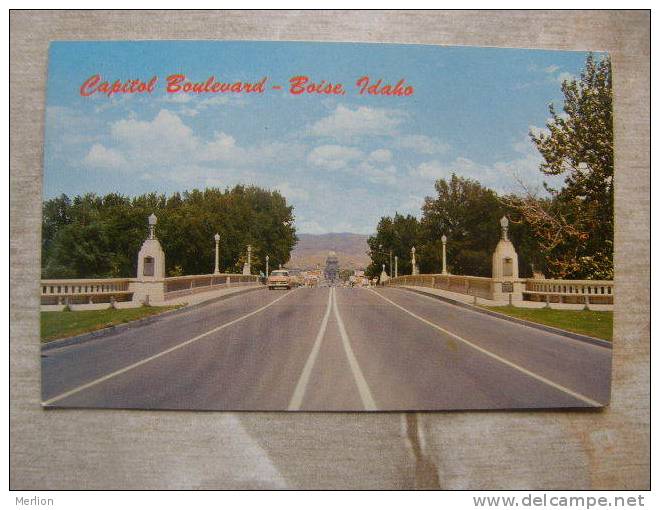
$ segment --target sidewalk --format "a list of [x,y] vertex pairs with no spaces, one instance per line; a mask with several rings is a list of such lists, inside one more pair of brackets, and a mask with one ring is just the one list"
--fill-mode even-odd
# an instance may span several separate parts
[[[417,286],[399,286],[405,288],[424,294],[441,297],[449,301],[453,301],[466,304],[474,305],[474,304],[486,306],[506,306],[509,304],[507,300],[502,301],[498,301],[477,297],[475,303],[475,297],[470,295],[462,294],[442,289]],[[560,310],[582,310],[585,306],[582,304],[550,303],[550,308]],[[545,308],[546,302],[525,301],[513,301],[514,306],[522,308]],[[590,304],[589,309],[596,311],[613,311],[613,305],[609,304]]]

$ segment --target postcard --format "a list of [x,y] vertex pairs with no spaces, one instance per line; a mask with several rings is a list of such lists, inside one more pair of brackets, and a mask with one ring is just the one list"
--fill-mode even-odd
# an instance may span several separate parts
[[50,45],[44,147],[41,306],[42,405],[46,408],[99,408],[232,411],[417,411],[604,407],[610,400],[614,290],[612,72],[608,53],[394,44],[219,41],[60,41]]

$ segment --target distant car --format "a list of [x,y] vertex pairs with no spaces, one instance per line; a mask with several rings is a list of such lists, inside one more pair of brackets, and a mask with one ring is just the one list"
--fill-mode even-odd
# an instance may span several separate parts
[[292,285],[292,278],[287,270],[273,270],[270,274],[267,280],[267,285],[270,291],[277,288],[282,288],[291,289]]

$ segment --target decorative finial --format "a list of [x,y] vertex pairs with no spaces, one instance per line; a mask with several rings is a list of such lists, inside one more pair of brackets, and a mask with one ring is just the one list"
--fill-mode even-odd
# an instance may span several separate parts
[[148,217],[149,231],[149,239],[155,239],[155,226],[157,222],[157,218],[155,214],[153,213]]
[[214,239],[216,243],[218,243],[220,239],[220,237],[218,233],[217,232],[214,236]]
[[500,223],[502,230],[502,239],[504,240],[508,240],[508,229],[509,221],[507,217],[503,216],[500,221]]
[[444,233],[441,237],[441,242],[444,244],[446,244],[447,240],[446,234],[445,236]]

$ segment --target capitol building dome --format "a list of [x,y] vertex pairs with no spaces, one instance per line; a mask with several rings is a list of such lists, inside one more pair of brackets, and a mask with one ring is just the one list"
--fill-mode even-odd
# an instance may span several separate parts
[[334,281],[338,279],[339,275],[339,265],[338,258],[336,252],[333,250],[328,253],[326,260],[326,264],[325,268],[324,275],[327,280]]

